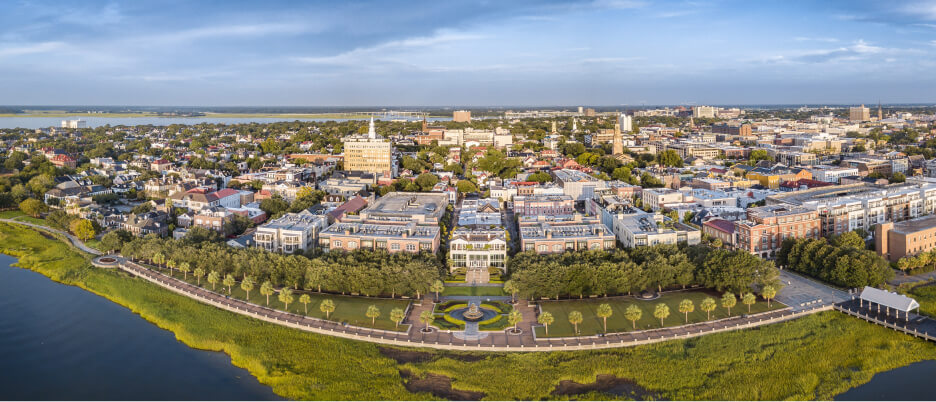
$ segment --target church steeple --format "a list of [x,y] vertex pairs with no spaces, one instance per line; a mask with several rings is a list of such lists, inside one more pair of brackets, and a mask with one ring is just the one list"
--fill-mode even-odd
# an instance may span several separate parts
[[376,133],[374,119],[372,116],[369,124],[368,137],[371,139],[376,139]]

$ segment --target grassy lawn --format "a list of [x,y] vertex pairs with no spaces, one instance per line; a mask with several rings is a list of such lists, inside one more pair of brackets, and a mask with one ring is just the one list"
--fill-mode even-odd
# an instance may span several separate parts
[[444,290],[441,294],[443,296],[510,296],[504,292],[502,286],[446,286]]
[[[100,240],[96,238],[84,242],[85,245],[94,249],[99,250]],[[108,250],[104,250],[105,252]]]
[[925,315],[932,317],[936,317],[936,284],[930,283],[923,286],[919,286],[903,293],[915,299],[920,304],[919,313]]
[[[685,299],[692,300],[695,310],[687,315],[690,323],[707,321],[707,314],[699,308],[704,297],[713,297],[719,305],[711,314],[711,319],[728,318],[728,311],[720,306],[720,295],[715,292],[694,290],[687,291],[666,293],[656,300],[645,301],[630,297],[607,299],[589,299],[565,301],[540,302],[543,311],[548,311],[554,316],[554,322],[549,329],[549,337],[561,337],[574,336],[574,327],[568,320],[569,312],[578,310],[583,316],[583,322],[578,325],[579,335],[592,335],[603,332],[602,319],[596,315],[597,306],[606,302],[611,305],[613,314],[608,319],[608,332],[633,331],[633,323],[624,316],[625,309],[635,303],[643,311],[641,319],[637,321],[637,329],[642,330],[660,328],[660,320],[652,315],[657,304],[664,303],[669,306],[670,314],[664,321],[666,328],[686,324],[685,314],[678,312],[678,304]],[[772,301],[769,310],[766,301],[758,299],[757,303],[751,306],[751,313],[758,313],[786,307],[780,303]],[[748,313],[748,308],[739,299],[737,305],[731,309],[731,316],[737,316]],[[546,336],[543,328],[536,328],[537,336]]]
[[[351,325],[389,330],[405,331],[409,325],[401,325],[397,328],[389,318],[391,309],[398,307],[405,310],[410,302],[406,300],[394,299],[384,299],[313,293],[309,293],[311,301],[308,305],[308,314],[306,314],[306,306],[298,302],[302,293],[294,292],[294,301],[288,305],[288,312],[325,319],[325,313],[321,312],[320,307],[321,302],[326,299],[331,299],[335,305],[335,311],[330,314],[329,319],[338,322],[346,322]],[[284,304],[278,300],[278,293],[270,296],[268,306],[266,296],[261,295],[259,291],[260,285],[258,283],[250,293],[250,302],[263,306],[267,306],[279,310],[284,310]],[[365,316],[365,312],[370,305],[376,305],[381,313],[372,326],[372,319]],[[246,300],[247,294],[240,286],[240,282],[232,288],[232,297],[242,300]],[[174,271],[172,276],[178,279],[182,279],[197,286],[197,281],[190,272],[187,276],[187,280],[179,271]],[[227,290],[219,283],[214,291],[223,294],[227,294]],[[211,291],[211,286],[203,277],[200,285]],[[160,269],[163,273],[168,274],[168,270]]]
[[868,382],[874,374],[926,359],[936,359],[936,348],[930,343],[836,312],[826,312],[772,325],[638,347],[581,352],[500,353],[460,353],[411,348],[403,350],[424,354],[426,358],[404,364],[382,354],[378,345],[315,334],[274,325],[208,306],[118,271],[92,268],[87,259],[58,240],[49,240],[30,229],[19,226],[0,224],[0,252],[20,256],[17,265],[40,273],[62,283],[80,287],[126,307],[157,326],[174,333],[179,340],[190,347],[227,353],[234,365],[244,368],[284,398],[303,400],[412,400],[441,399],[427,393],[409,393],[399,372],[405,368],[417,376],[433,373],[451,378],[453,388],[482,392],[486,400],[619,399],[623,396],[596,392],[566,397],[551,394],[561,380],[594,383],[596,375],[607,374],[624,378],[653,393],[656,399],[699,400],[829,400],[848,389]]
[[7,210],[9,211],[4,211],[0,212],[0,219],[14,219],[20,217],[25,216],[25,214],[18,210]]

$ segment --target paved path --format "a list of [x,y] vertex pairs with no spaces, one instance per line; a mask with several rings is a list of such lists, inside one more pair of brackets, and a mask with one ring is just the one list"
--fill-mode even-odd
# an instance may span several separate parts
[[829,305],[851,299],[847,292],[829,286],[803,276],[795,274],[786,270],[781,270],[779,278],[783,285],[783,287],[776,297],[776,300],[791,307],[795,311],[805,310],[820,305]]
[[889,284],[894,286],[898,286],[904,283],[911,283],[923,281],[931,281],[936,280],[936,271],[915,275],[908,275],[902,272],[898,271],[894,279],[888,282]]
[[12,219],[0,219],[0,222],[12,223],[31,227],[53,233],[65,236],[73,246],[87,253],[95,255],[103,255],[100,251],[87,246],[80,240],[76,237],[66,232],[40,225],[27,222],[19,221]]

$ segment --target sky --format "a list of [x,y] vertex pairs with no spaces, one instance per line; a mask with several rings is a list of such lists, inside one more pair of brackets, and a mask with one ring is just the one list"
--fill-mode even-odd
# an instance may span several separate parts
[[459,106],[771,104],[936,103],[936,0],[877,1],[857,0],[693,0],[659,1],[647,0],[331,1],[199,1],[1,0],[0,5],[0,105],[267,106]]

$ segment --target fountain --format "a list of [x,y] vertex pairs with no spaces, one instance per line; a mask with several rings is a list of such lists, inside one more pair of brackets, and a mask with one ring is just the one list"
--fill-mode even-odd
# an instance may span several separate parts
[[458,320],[469,322],[476,322],[486,320],[494,317],[498,313],[493,310],[485,308],[481,308],[478,303],[468,303],[468,307],[457,309],[446,314]]
[[478,304],[470,304],[468,310],[462,314],[466,321],[476,321],[481,319],[485,315],[479,309]]

